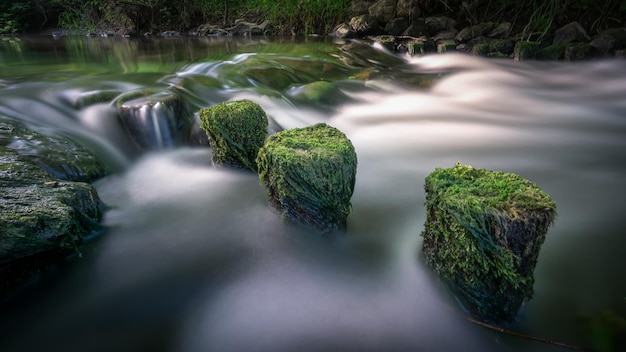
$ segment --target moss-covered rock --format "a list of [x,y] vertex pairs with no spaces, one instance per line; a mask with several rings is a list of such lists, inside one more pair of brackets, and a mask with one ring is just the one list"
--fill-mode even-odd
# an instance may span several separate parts
[[267,136],[268,122],[266,114],[260,105],[248,100],[241,100],[222,103],[199,111],[202,129],[206,132],[209,139],[209,143],[213,149],[212,157],[214,163],[234,167],[246,168],[256,172],[257,170],[256,157]]
[[[10,289],[18,285],[30,276],[50,264],[51,259],[57,260],[76,250],[81,244],[86,236],[100,229],[99,221],[103,211],[103,205],[93,187],[85,182],[74,182],[68,180],[89,180],[97,177],[104,172],[92,156],[71,141],[62,137],[44,136],[13,123],[0,122],[0,299]],[[96,165],[90,166],[93,161]]]
[[437,52],[441,54],[448,52],[452,52],[456,51],[457,42],[454,40],[442,40],[444,41],[440,41],[437,45]]
[[350,98],[339,89],[331,83],[326,81],[317,81],[301,86],[292,88],[289,92],[289,95],[300,102],[317,105],[329,105],[333,106],[350,100]]
[[[108,174],[109,170],[94,154],[80,145],[67,138],[42,134],[28,129],[17,123],[9,121],[0,121],[0,148],[5,148],[18,154],[60,180],[88,182],[102,177]],[[17,179],[11,182],[18,182]]]
[[377,36],[372,38],[374,41],[384,48],[393,53],[396,49],[396,37],[392,35],[380,35],[382,36]]
[[267,187],[270,204],[281,211],[285,220],[301,225],[320,233],[325,233],[346,230],[347,218],[351,209],[351,198],[354,189],[357,164],[357,157],[352,143],[342,132],[325,124],[321,123],[312,126],[281,131],[269,137],[259,152],[257,160],[261,183]]
[[531,59],[535,58],[539,49],[539,43],[531,41],[516,41],[513,54],[515,60],[519,61]]
[[534,280],[533,273],[541,247],[548,229],[556,218],[556,206],[554,201],[535,184],[515,174],[475,168],[458,164],[451,168],[438,168],[425,179],[427,217],[424,232],[423,250],[427,263],[473,316],[486,321],[505,321],[513,318],[523,303],[532,297]]
[[552,61],[557,60],[561,60],[564,58],[567,47],[571,44],[564,42],[560,42],[548,46],[537,51],[535,57],[536,59],[541,60],[548,60]]

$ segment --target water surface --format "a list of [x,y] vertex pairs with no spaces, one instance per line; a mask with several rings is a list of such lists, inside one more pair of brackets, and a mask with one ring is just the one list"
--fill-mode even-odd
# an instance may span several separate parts
[[[610,332],[610,325],[602,323],[601,312],[626,318],[626,266],[625,251],[626,161],[626,60],[567,63],[514,62],[450,54],[413,58],[392,55],[362,42],[281,39],[185,38],[142,40],[65,38],[0,43],[0,119],[17,120],[35,129],[68,135],[96,152],[111,167],[112,175],[95,183],[109,210],[103,220],[107,233],[86,247],[83,257],[67,265],[1,313],[0,350],[119,351],[434,351],[471,350],[560,351],[557,347],[496,334],[468,322],[452,298],[441,288],[421,259],[421,236],[425,218],[423,180],[436,167],[452,167],[456,162],[489,169],[516,173],[536,183],[556,200],[559,216],[546,237],[535,273],[535,294],[507,329],[580,346],[597,347],[609,338],[594,339],[594,331]],[[359,164],[347,234],[336,239],[320,238],[283,222],[268,206],[257,175],[212,166],[209,148],[183,143],[147,150],[138,147],[120,124],[114,102],[115,95],[148,88],[180,95],[191,120],[199,109],[231,99],[252,99],[268,112],[274,131],[324,122],[343,130],[355,146]],[[320,80],[331,82],[344,96],[341,100],[308,102],[297,95],[303,85]],[[99,92],[110,92],[111,98],[93,104],[80,99]]]

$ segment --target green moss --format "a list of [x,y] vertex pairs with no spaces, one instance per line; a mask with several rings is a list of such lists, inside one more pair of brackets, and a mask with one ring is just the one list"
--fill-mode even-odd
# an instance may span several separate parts
[[491,46],[488,44],[476,44],[472,49],[472,55],[476,56],[487,57],[491,52]]
[[335,128],[322,123],[311,126],[282,131],[271,136],[260,150],[257,159],[261,183],[267,187],[271,205],[281,211],[285,220],[302,225],[322,233],[334,231],[345,231],[347,219],[351,209],[350,199],[353,193],[356,175],[357,159],[353,145],[343,133]]
[[570,43],[568,47],[566,48],[565,53],[565,60],[570,61],[577,61],[586,59],[589,57],[591,50],[591,45],[587,43]]
[[200,110],[199,114],[201,122],[201,128],[206,132],[213,151],[212,158],[215,163],[229,166],[247,168],[256,172],[257,168],[255,160],[259,149],[263,144],[267,135],[268,119],[263,109],[257,104],[248,100],[226,102],[212,107]]
[[556,43],[539,50],[536,54],[536,58],[540,60],[560,60],[564,58],[567,47],[571,44],[562,42],[560,43]]
[[514,59],[520,61],[522,60],[533,59],[535,58],[539,49],[539,42],[523,41],[519,41],[515,43],[514,52]]
[[451,39],[452,40],[444,40],[437,44],[437,52],[441,54],[448,52],[452,52],[456,51],[456,48],[457,44],[455,40]]
[[410,56],[420,55],[424,55],[425,53],[425,46],[424,41],[416,40],[412,40],[407,43],[407,49]]
[[396,39],[394,36],[390,35],[382,35],[373,38],[374,41],[379,44],[386,49],[392,52],[396,51]]
[[438,168],[427,177],[425,182],[427,218],[423,234],[424,240],[423,249],[427,263],[449,287],[471,313],[479,319],[494,321],[510,320],[516,314],[522,303],[532,297],[533,273],[539,252],[548,228],[556,218],[556,204],[550,197],[533,183],[514,174],[475,168],[458,164],[452,168]]

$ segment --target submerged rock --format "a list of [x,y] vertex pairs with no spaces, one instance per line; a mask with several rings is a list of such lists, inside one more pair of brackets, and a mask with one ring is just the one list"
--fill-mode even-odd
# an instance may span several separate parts
[[289,93],[292,97],[302,102],[318,105],[329,105],[333,106],[348,101],[350,98],[338,88],[331,83],[326,81],[316,81],[302,86],[291,89]]
[[132,140],[143,150],[154,150],[171,148],[186,143],[193,122],[187,114],[182,100],[179,96],[167,91],[142,90],[127,93],[119,97],[117,101],[117,107],[122,123]]
[[86,183],[72,181],[77,180],[86,181],[99,177],[105,173],[104,167],[96,161],[95,157],[68,139],[43,135],[26,129],[16,123],[0,122],[0,296],[49,264],[50,259],[56,260],[76,250],[86,236],[100,229],[99,221],[103,210],[103,205],[93,187]]
[[349,139],[340,131],[323,123],[311,126],[282,131],[270,136],[259,152],[257,160],[261,183],[267,187],[270,204],[281,212],[285,220],[305,227],[320,233],[326,233],[346,230],[347,218],[351,209],[350,200],[354,190],[357,162],[357,157],[353,146]]
[[548,230],[556,216],[556,203],[535,184],[514,174],[475,168],[458,164],[454,168],[438,168],[427,177],[425,183],[427,216],[424,232],[423,252],[427,263],[450,289],[469,312],[478,319],[498,322],[513,319],[523,303],[532,297],[534,280],[533,273],[541,246]]
[[21,156],[26,160],[39,167],[53,176],[62,180],[88,182],[106,176],[109,170],[93,153],[69,139],[56,136],[47,135],[27,129],[17,123],[3,120],[0,124],[0,148],[7,149],[6,153],[11,151]]
[[268,125],[268,119],[263,109],[258,104],[248,100],[226,102],[200,110],[201,127],[207,134],[210,145],[213,149],[212,157],[214,163],[228,166],[246,168],[253,171],[257,170],[256,158],[259,150],[263,144],[267,135]]

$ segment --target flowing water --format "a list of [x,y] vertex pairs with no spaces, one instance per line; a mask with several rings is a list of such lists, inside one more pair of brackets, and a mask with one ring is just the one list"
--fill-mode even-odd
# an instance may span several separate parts
[[[95,184],[109,210],[102,221],[108,230],[83,250],[83,256],[62,267],[3,310],[0,319],[0,351],[448,351],[561,351],[559,347],[492,332],[467,321],[453,298],[442,289],[423,262],[420,236],[425,220],[423,180],[435,167],[452,167],[456,162],[518,174],[536,183],[556,200],[559,216],[546,237],[535,272],[535,294],[508,329],[574,345],[610,350],[624,337],[614,321],[626,318],[626,181],[626,60],[607,60],[576,63],[515,62],[449,54],[414,58],[392,55],[365,43],[283,39],[183,38],[140,40],[65,38],[0,43],[0,119],[18,120],[32,128],[70,136],[97,153],[113,172]],[[266,109],[275,130],[325,122],[342,130],[354,143],[359,163],[347,234],[337,238],[318,237],[285,223],[267,205],[266,194],[256,175],[212,166],[208,148],[174,140],[159,119],[159,112],[145,112],[143,120],[157,142],[155,148],[140,149],[119,122],[114,95],[142,89],[163,90],[182,98],[191,119],[199,109],[231,99],[251,99]],[[332,99],[310,102],[298,95],[304,84],[321,80],[331,82],[338,92]],[[112,95],[110,100],[83,104],[81,99],[100,93]]]

